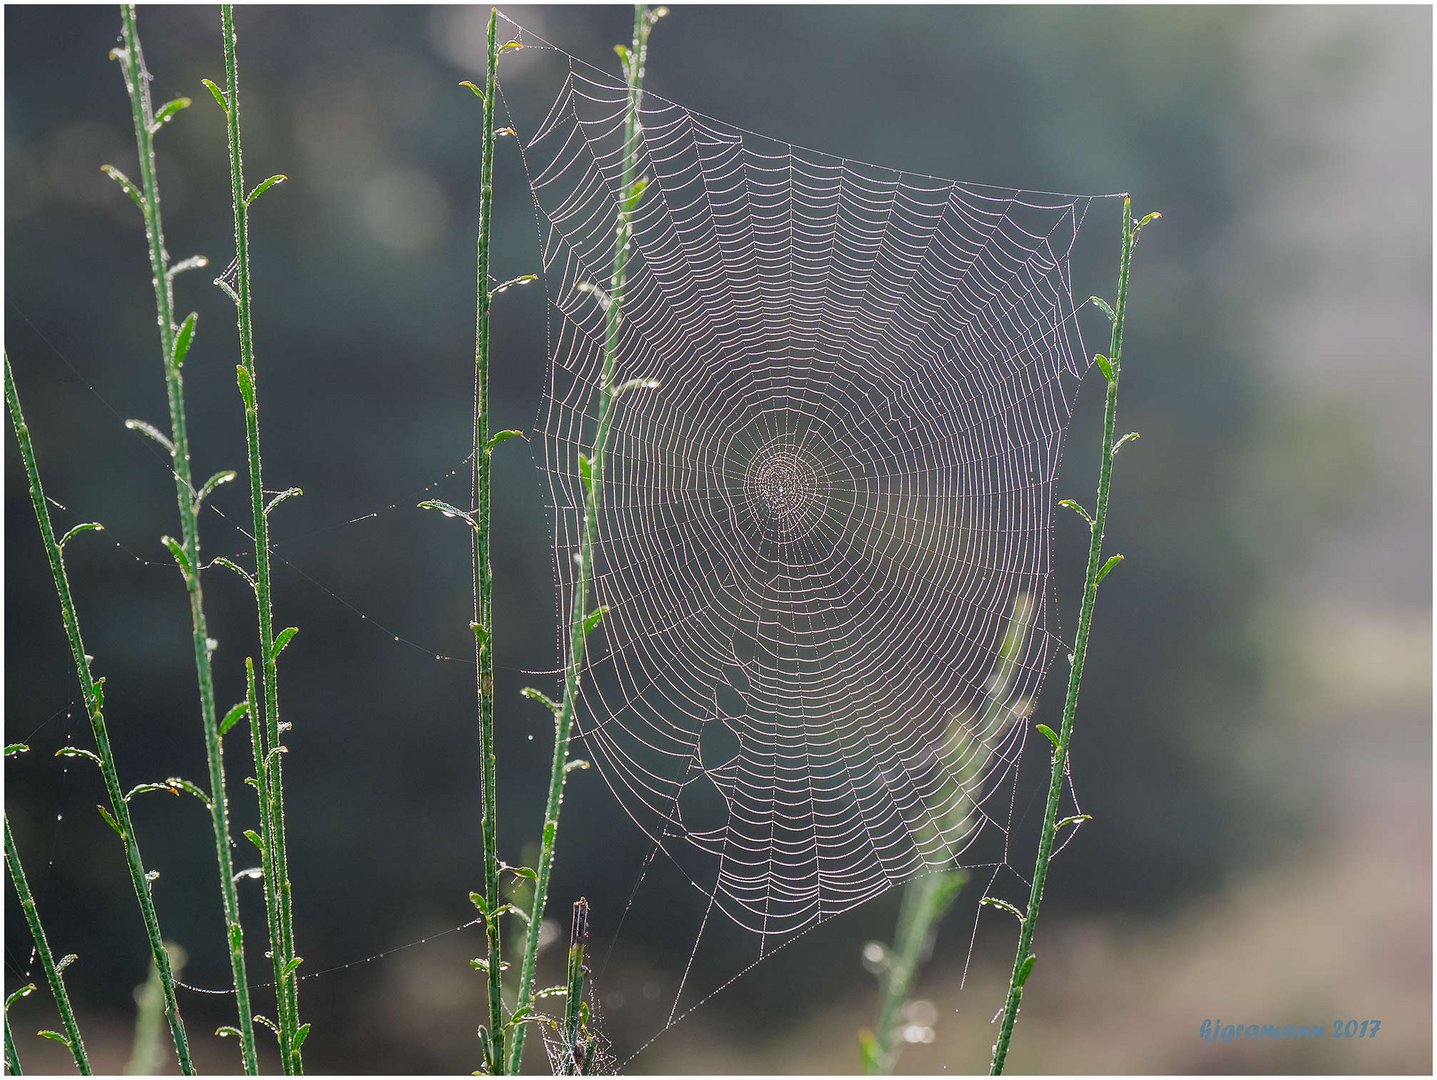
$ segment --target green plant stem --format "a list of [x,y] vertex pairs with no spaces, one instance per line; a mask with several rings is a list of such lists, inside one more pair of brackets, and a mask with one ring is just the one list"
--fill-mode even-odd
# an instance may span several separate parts
[[[656,19],[644,3],[635,4],[634,34],[625,65],[629,94],[625,133],[625,148],[615,253],[607,299],[606,334],[601,378],[598,393],[598,415],[586,482],[583,524],[572,602],[563,698],[556,719],[556,734],[537,874],[517,998],[518,1008],[531,1005],[541,926],[546,905],[569,758],[569,748],[584,656],[605,451],[614,407],[614,376],[617,360],[621,310],[631,242],[640,105],[649,34]],[[519,1072],[526,1028],[520,1024],[514,1032],[509,1071]]]
[[7,1010],[4,1015],[5,1067],[7,1075],[23,1075],[23,1070],[17,1048],[15,1044]]
[[493,618],[491,544],[490,534],[492,469],[489,411],[490,322],[493,297],[490,278],[490,264],[495,140],[494,129],[498,55],[496,41],[497,10],[491,9],[487,30],[486,72],[482,116],[480,214],[476,252],[475,402],[471,467],[471,493],[476,511],[471,541],[471,561],[476,670],[476,694],[481,746],[481,780],[483,803],[481,827],[484,879],[489,1037],[487,1069],[492,1073],[505,1072],[505,1030],[503,1010],[500,869],[497,834],[497,764],[494,733]]
[[61,971],[57,965],[41,922],[33,895],[30,890],[13,836],[7,814],[4,819],[5,859],[26,921],[31,933],[40,962],[59,1012],[72,1055],[81,1074],[90,1075],[92,1071]]
[[255,580],[263,694],[263,717],[251,714],[250,725],[260,725],[262,758],[256,765],[263,807],[261,822],[265,861],[264,885],[269,918],[283,1069],[286,1074],[302,1072],[301,1051],[295,1041],[299,1024],[296,972],[291,968],[295,953],[292,919],[292,892],[288,869],[283,783],[283,759],[278,699],[277,658],[275,654],[268,521],[263,484],[258,407],[259,389],[254,350],[248,246],[248,202],[244,188],[237,51],[233,4],[220,5],[226,73],[226,110],[236,254],[236,304],[245,423],[256,565]]
[[587,971],[585,957],[588,935],[589,904],[586,898],[582,898],[573,905],[568,955],[563,1033],[565,1052],[558,1071],[561,1075],[587,1075],[592,1063],[589,1051],[585,1020],[587,1011],[583,1004],[584,987]]
[[900,1015],[909,998],[918,971],[931,949],[937,925],[967,881],[967,874],[956,869],[927,874],[905,886],[892,949],[885,954],[880,1007],[871,1046],[865,1048],[865,1070],[870,1075],[886,1075],[892,1073],[898,1057],[896,1035],[900,1027]]
[[1122,248],[1110,348],[1111,377],[1107,381],[1099,478],[1082,599],[1059,735],[1053,754],[1049,788],[1027,908],[1023,918],[998,1038],[994,1045],[990,1069],[991,1076],[1002,1074],[1026,982],[1033,965],[1032,943],[1057,832],[1057,818],[1099,584],[1104,567],[1102,551],[1111,490],[1118,384],[1132,251],[1136,233],[1132,219],[1130,198],[1123,198]]
[[166,1014],[181,1071],[190,1076],[194,1073],[186,1031],[179,1009],[169,955],[165,949],[145,867],[125,797],[121,789],[103,711],[103,690],[93,675],[81,633],[61,549],[55,535],[29,432],[23,415],[7,354],[5,358],[5,395],[25,467],[31,499],[59,599],[66,632],[91,727],[112,815],[125,849],[128,870],[144,922],[154,962],[162,982]]
[[177,330],[173,320],[172,278],[164,242],[154,152],[155,126],[147,72],[137,31],[134,4],[122,5],[124,43],[123,65],[130,97],[141,176],[141,207],[145,220],[171,426],[172,458],[185,564],[180,567],[188,596],[192,622],[193,651],[198,684],[210,790],[210,804],[221,896],[238,1016],[243,1063],[246,1073],[257,1073],[253,1027],[231,847],[221,741],[215,709],[209,638],[203,602],[196,494],[192,484],[182,375],[175,349]]

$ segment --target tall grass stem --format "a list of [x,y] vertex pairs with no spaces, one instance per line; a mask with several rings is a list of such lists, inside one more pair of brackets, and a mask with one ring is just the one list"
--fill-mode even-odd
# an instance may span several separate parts
[[[273,622],[268,510],[263,484],[259,413],[259,377],[255,359],[250,283],[248,213],[252,200],[285,177],[271,177],[246,196],[243,170],[237,44],[233,4],[221,4],[221,21],[226,73],[224,108],[226,114],[235,241],[235,297],[240,356],[237,378],[244,407],[250,494],[256,564],[253,582],[256,598],[262,691],[262,713],[250,712],[250,727],[261,736],[252,740],[261,805],[261,833],[265,892],[275,984],[282,1067],[286,1074],[302,1073],[291,885],[288,867],[283,781],[282,729],[279,716],[277,660]],[[253,663],[246,663],[252,680]]]
[[5,860],[26,922],[30,930],[39,960],[61,1018],[68,1047],[81,1074],[90,1075],[92,1071],[75,1015],[64,981],[62,968],[57,964],[46,935],[18,853],[7,814],[4,819]]
[[[589,610],[606,447],[615,402],[614,381],[619,345],[620,320],[632,234],[632,216],[644,186],[635,176],[640,130],[640,108],[649,34],[666,9],[636,3],[632,46],[623,56],[628,93],[623,166],[616,230],[616,244],[608,291],[606,332],[594,439],[589,457],[580,456],[579,469],[584,486],[583,523],[572,597],[563,698],[556,715],[556,730],[550,781],[526,945],[522,960],[517,1007],[531,1006],[540,935],[555,855],[557,834],[569,761],[569,749],[587,638],[603,612]],[[515,1029],[509,1065],[511,1073],[519,1071],[525,1035],[524,1024]]]
[[989,1074],[998,1076],[1003,1072],[1025,986],[1035,962],[1032,944],[1058,828],[1058,814],[1099,584],[1122,556],[1103,561],[1103,543],[1110,501],[1115,443],[1116,415],[1132,253],[1138,232],[1156,215],[1150,215],[1134,225],[1130,198],[1123,198],[1122,242],[1116,301],[1113,307],[1109,356],[1096,358],[1106,381],[1105,409],[1096,504],[1090,520],[1090,546],[1060,731],[1052,754],[1050,781],[1027,907],[1023,915],[999,1033],[993,1048]]
[[165,1002],[165,1012],[181,1071],[187,1075],[195,1074],[186,1031],[178,1004],[169,955],[165,948],[150,888],[150,876],[143,861],[127,801],[121,788],[104,714],[103,679],[95,679],[81,633],[78,617],[64,564],[62,548],[55,534],[28,427],[23,414],[7,354],[5,358],[5,396],[26,472],[30,496],[56,588],[65,629],[95,743],[97,757],[109,801],[108,815],[125,848],[127,867],[144,922],[154,964],[160,976]]

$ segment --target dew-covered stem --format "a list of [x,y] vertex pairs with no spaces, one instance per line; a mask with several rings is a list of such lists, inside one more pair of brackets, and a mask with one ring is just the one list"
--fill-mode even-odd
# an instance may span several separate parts
[[473,595],[472,621],[476,664],[476,697],[481,741],[482,835],[487,963],[486,977],[489,1025],[488,1070],[500,1074],[505,1068],[505,1028],[503,1010],[500,872],[497,832],[497,765],[494,734],[493,619],[493,580],[490,536],[492,479],[489,406],[490,324],[493,297],[490,270],[498,49],[496,42],[497,11],[491,9],[487,30],[486,72],[482,116],[480,216],[476,244],[475,400],[471,465],[471,488],[475,517],[471,540],[471,564]]
[[208,633],[202,589],[198,513],[200,499],[192,483],[182,365],[193,327],[192,316],[181,348],[181,328],[174,323],[173,282],[163,234],[153,139],[160,128],[150,97],[150,81],[138,36],[134,4],[122,5],[124,47],[119,54],[130,97],[141,179],[138,202],[145,221],[171,428],[172,460],[181,535],[179,544],[169,543],[186,589],[192,621],[192,640],[208,771],[209,799],[226,937],[237,1007],[243,1066],[247,1073],[258,1072],[231,844],[221,738],[215,708],[211,654],[213,646]]
[[[273,616],[268,512],[263,483],[259,414],[259,377],[255,358],[250,283],[248,213],[252,201],[284,177],[270,177],[247,196],[243,172],[237,44],[233,4],[220,5],[226,78],[223,106],[226,115],[236,256],[234,289],[240,357],[237,375],[244,411],[256,567],[253,581],[256,600],[262,695],[248,704],[261,806],[261,831],[264,883],[283,1071],[287,1074],[302,1072],[291,885],[288,868],[283,781],[282,729],[279,716],[277,665]],[[247,663],[252,688],[254,665]]]
[[[64,981],[62,968],[57,964],[46,935],[18,853],[7,814],[4,819],[5,860],[26,922],[29,928],[44,973],[61,1018],[67,1045],[81,1074],[90,1075],[92,1071],[75,1015]],[[7,1015],[7,1046],[9,1032]]]
[[[587,635],[597,624],[603,609],[589,609],[606,448],[615,402],[615,377],[627,266],[632,240],[632,218],[645,184],[635,177],[641,128],[640,111],[648,41],[653,26],[667,10],[636,3],[632,48],[621,52],[628,90],[623,167],[614,254],[607,296],[605,342],[598,394],[596,427],[590,454],[580,456],[578,467],[584,490],[583,521],[572,595],[562,700],[556,713],[556,731],[549,788],[527,938],[520,975],[518,1007],[531,1006],[540,931],[546,905],[569,760],[569,752]],[[520,1070],[526,1025],[516,1027],[509,1064],[512,1072]]]
[[161,980],[165,1003],[165,1012],[182,1073],[194,1074],[186,1030],[179,1009],[169,955],[165,949],[150,887],[150,876],[143,861],[126,800],[119,779],[103,710],[103,679],[95,679],[84,644],[59,542],[55,535],[28,428],[23,415],[7,354],[5,358],[5,396],[26,472],[30,496],[58,596],[65,629],[95,743],[95,750],[109,801],[109,815],[125,849],[127,867],[142,916],[155,966]]
[[588,1007],[583,999],[587,974],[586,953],[589,930],[589,901],[582,897],[573,904],[568,953],[565,998],[565,1012],[562,1024],[564,1051],[557,1072],[561,1075],[586,1075],[591,1071],[592,1059],[588,1029]]
[[1103,544],[1110,499],[1115,444],[1116,414],[1132,252],[1139,230],[1157,215],[1150,215],[1134,225],[1129,197],[1123,198],[1121,255],[1108,358],[1100,356],[1095,359],[1106,381],[1105,411],[1096,502],[1090,523],[1090,546],[1060,730],[1053,748],[1050,781],[1027,907],[1022,916],[1020,931],[998,1038],[993,1046],[990,1074],[1002,1074],[1025,987],[1035,962],[1032,944],[1058,827],[1058,814],[1099,584],[1121,555],[1103,561]]

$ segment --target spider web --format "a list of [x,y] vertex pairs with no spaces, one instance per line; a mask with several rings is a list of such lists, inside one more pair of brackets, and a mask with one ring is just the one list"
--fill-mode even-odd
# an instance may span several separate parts
[[614,257],[626,152],[648,184],[635,212],[613,383],[652,378],[660,388],[626,393],[616,405],[603,472],[591,595],[610,610],[589,642],[576,721],[582,746],[630,817],[706,899],[703,927],[714,909],[758,939],[758,955],[925,872],[975,864],[979,838],[996,834],[1003,862],[1026,720],[1058,639],[1049,627],[1053,487],[1072,400],[1089,363],[1077,323],[1068,260],[1093,197],[1006,189],[900,172],[804,149],[720,123],[645,92],[634,146],[625,146],[626,86],[524,32],[519,39],[559,57],[542,122],[520,136],[539,222],[550,314],[549,373],[539,456],[550,490],[561,627],[568,624],[585,497],[576,462],[592,443],[606,334],[605,296]]

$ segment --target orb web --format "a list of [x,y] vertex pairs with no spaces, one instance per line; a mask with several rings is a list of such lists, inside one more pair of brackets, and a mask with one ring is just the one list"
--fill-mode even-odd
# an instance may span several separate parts
[[604,463],[591,601],[610,610],[589,642],[576,721],[583,749],[632,818],[718,911],[768,944],[793,936],[928,870],[960,866],[983,834],[1005,830],[1030,705],[1048,666],[1052,489],[1071,401],[1087,364],[1072,295],[1068,260],[1092,197],[995,188],[894,171],[781,143],[704,117],[645,92],[634,145],[625,147],[626,86],[564,55],[543,121],[520,135],[540,226],[551,323],[541,459],[552,500],[561,627],[568,624],[584,497],[577,462],[593,440],[626,152],[648,184],[635,211],[613,381],[658,380],[618,400]]

